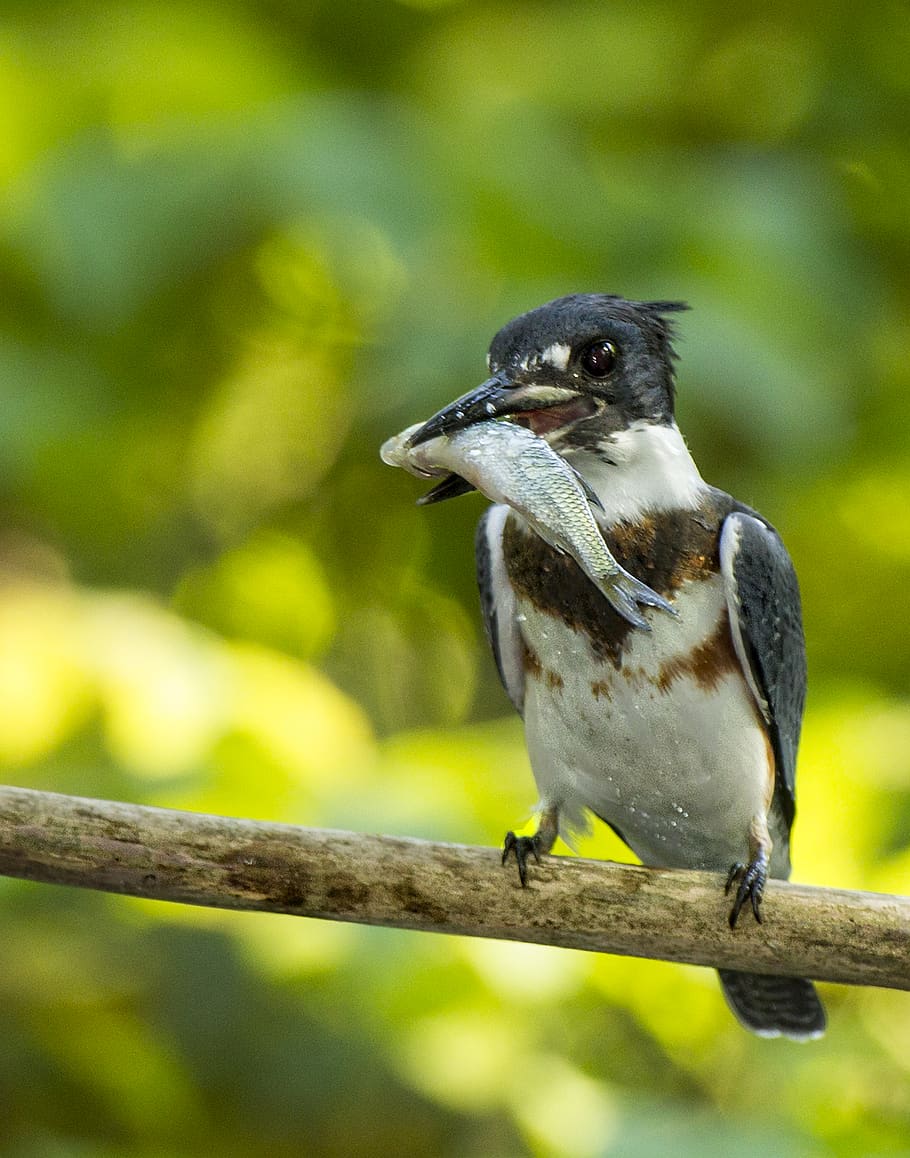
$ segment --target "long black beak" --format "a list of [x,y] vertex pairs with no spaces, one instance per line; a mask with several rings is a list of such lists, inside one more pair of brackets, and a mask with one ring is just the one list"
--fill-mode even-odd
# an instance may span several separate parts
[[456,474],[448,474],[428,492],[416,500],[417,505],[430,505],[469,493],[476,489],[473,485]]
[[526,391],[520,387],[515,387],[504,374],[497,374],[439,411],[411,436],[408,443],[412,447],[436,437],[461,429],[479,421],[484,421],[529,409]]

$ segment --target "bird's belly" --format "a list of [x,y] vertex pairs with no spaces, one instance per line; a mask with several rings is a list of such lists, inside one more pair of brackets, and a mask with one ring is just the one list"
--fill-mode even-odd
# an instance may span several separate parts
[[[633,632],[618,666],[595,657],[584,634],[528,604],[521,606],[519,618],[528,653],[524,718],[529,754],[542,800],[557,804],[568,828],[585,826],[587,809],[612,825],[644,863],[677,867],[727,869],[734,860],[748,860],[750,827],[754,818],[767,814],[773,789],[773,757],[756,707],[723,631],[729,632],[720,578],[691,584],[678,593],[678,621],[651,612],[652,633]],[[786,850],[780,849],[779,871],[785,873]]]

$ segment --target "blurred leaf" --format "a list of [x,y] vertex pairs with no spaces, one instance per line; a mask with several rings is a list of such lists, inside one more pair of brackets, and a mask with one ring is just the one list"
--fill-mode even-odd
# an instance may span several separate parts
[[0,590],[0,757],[7,763],[24,763],[41,758],[63,741],[73,729],[83,722],[92,700],[87,673],[83,631],[76,602],[67,591],[24,588]]
[[697,79],[694,98],[701,111],[723,131],[757,141],[774,141],[797,130],[809,115],[818,93],[819,71],[811,42],[791,30],[770,24],[741,27],[708,57]]
[[340,629],[330,668],[338,681],[364,703],[383,730],[390,731],[414,725],[421,721],[455,723],[462,721],[472,703],[477,659],[472,628],[461,606],[431,590],[410,585],[399,591],[393,608],[369,604],[347,617]]
[[335,629],[335,612],[325,575],[312,553],[297,539],[268,531],[253,537],[241,546],[224,554],[212,567],[195,569],[184,574],[175,596],[175,607],[226,635],[246,637],[302,657],[318,655],[325,649]]
[[303,348],[294,336],[272,333],[251,344],[234,376],[225,382],[199,423],[191,453],[191,484],[196,508],[202,519],[223,537],[238,534],[280,505],[307,495],[330,466],[350,418],[349,403],[332,359],[322,350]]
[[0,434],[0,469],[15,478],[17,474],[32,467],[36,453],[46,442],[85,436],[97,420],[112,408],[112,400],[108,397],[109,383],[98,379],[97,370],[74,353],[46,346],[23,346],[13,335],[6,335],[0,342],[0,393],[5,421]]
[[236,644],[231,650],[234,669],[233,716],[238,730],[258,740],[278,760],[303,777],[337,779],[370,755],[370,728],[362,710],[316,670],[251,645]]

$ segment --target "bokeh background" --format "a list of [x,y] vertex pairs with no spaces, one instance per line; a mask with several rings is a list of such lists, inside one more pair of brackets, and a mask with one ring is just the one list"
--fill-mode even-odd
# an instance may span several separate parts
[[[687,298],[694,310],[681,318],[679,419],[705,476],[763,510],[781,528],[802,577],[811,671],[795,844],[796,879],[839,886],[910,892],[910,639],[910,426],[907,421],[910,282],[910,12],[904,3],[826,4],[404,2],[250,0],[9,3],[0,14],[0,761],[10,784],[286,821],[494,844],[532,809],[534,792],[520,733],[482,642],[470,554],[480,497],[418,510],[416,481],[379,463],[378,443],[482,379],[487,341],[509,317],[565,291]],[[826,987],[830,1034],[812,1046],[752,1039],[730,1019],[710,971],[561,951],[171,906],[0,880],[0,1150],[16,1158],[200,1155],[708,1156],[910,1155],[910,995]],[[626,855],[602,832],[581,846],[587,855]]]

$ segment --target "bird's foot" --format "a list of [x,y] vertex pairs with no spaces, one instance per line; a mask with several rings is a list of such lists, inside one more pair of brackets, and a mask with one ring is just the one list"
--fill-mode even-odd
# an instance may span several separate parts
[[555,804],[548,804],[541,810],[537,831],[531,836],[517,836],[512,830],[506,833],[502,855],[502,865],[506,864],[510,855],[514,854],[518,868],[520,883],[523,888],[527,886],[527,864],[529,856],[533,856],[536,863],[540,865],[540,856],[550,852],[557,838],[559,831],[559,806]]
[[542,847],[543,843],[540,838],[540,834],[536,833],[532,836],[517,836],[511,829],[505,837],[502,855],[502,865],[506,864],[510,855],[514,854],[518,869],[520,882],[522,887],[527,887],[527,862],[529,856],[533,856],[536,863],[540,865],[540,853],[547,850]]
[[738,862],[731,867],[725,887],[725,893],[729,894],[734,884],[739,882],[729,919],[730,928],[735,928],[740,912],[747,900],[749,901],[756,921],[762,924],[762,917],[760,907],[768,874],[768,856],[765,850],[760,848],[748,865]]

